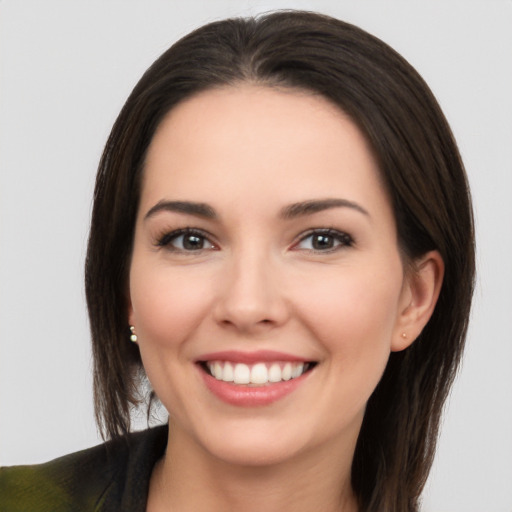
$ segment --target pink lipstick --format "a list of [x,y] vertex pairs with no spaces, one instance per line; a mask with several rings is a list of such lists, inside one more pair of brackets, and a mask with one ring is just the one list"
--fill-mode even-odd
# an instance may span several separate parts
[[237,351],[225,351],[206,354],[200,357],[197,361],[203,379],[208,389],[221,400],[232,405],[250,407],[268,405],[290,394],[303,383],[316,363],[294,355],[271,351],[259,351],[250,353]]

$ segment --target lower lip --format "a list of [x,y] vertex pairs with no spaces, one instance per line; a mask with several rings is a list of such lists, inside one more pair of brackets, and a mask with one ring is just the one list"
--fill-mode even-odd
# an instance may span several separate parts
[[297,389],[306,379],[311,372],[311,370],[296,378],[286,381],[259,386],[255,386],[237,385],[230,382],[219,381],[200,368],[201,373],[208,389],[217,397],[221,400],[229,404],[242,407],[255,407],[268,405],[277,401],[287,396]]

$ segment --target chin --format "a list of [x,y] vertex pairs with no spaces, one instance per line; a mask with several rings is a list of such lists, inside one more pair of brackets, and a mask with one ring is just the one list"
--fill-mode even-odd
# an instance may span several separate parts
[[266,418],[217,419],[217,422],[205,422],[195,425],[190,425],[183,431],[179,425],[171,425],[170,442],[174,442],[177,450],[187,450],[189,454],[195,451],[200,455],[205,453],[215,460],[236,466],[265,466],[278,464],[294,458],[307,447],[309,436],[304,432],[293,431],[288,424]]
[[234,466],[245,467],[264,467],[282,464],[295,458],[303,451],[297,445],[293,446],[280,440],[272,442],[262,437],[253,436],[249,441],[245,435],[242,439],[231,439],[229,443],[216,444],[215,446],[206,447],[212,455],[223,462]]
[[248,418],[225,422],[220,422],[215,429],[206,431],[202,429],[196,433],[194,442],[201,444],[203,448],[216,459],[226,463],[241,467],[245,466],[260,467],[283,464],[290,461],[299,459],[307,453],[320,448],[323,444],[330,445],[336,435],[328,430],[324,431],[322,437],[318,432],[318,426],[312,425],[306,421],[302,422],[297,417],[293,422],[287,421],[278,421],[268,418]]

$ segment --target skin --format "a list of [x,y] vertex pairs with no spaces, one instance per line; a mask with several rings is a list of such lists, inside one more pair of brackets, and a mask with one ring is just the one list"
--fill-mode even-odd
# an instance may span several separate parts
[[[361,132],[343,112],[321,97],[295,90],[283,90],[246,85],[206,91],[178,105],[166,116],[155,135],[148,152],[136,226],[129,285],[129,323],[135,327],[145,370],[154,389],[169,413],[170,433],[167,453],[153,471],[147,510],[202,511],[357,510],[350,483],[350,468],[366,402],[379,381],[391,351],[404,349],[418,336],[433,311],[442,280],[443,264],[437,252],[428,253],[407,273],[397,244],[395,218],[375,161]],[[239,407],[222,402],[206,388],[196,361],[204,353],[225,350],[276,350],[318,363],[296,390],[276,402],[262,407]],[[341,198],[351,205],[333,206],[320,211],[283,216],[283,210],[298,202]],[[209,205],[217,218],[156,207],[164,201],[186,201]],[[187,228],[200,229],[199,250],[191,250],[174,231]],[[313,246],[311,229],[331,229],[324,246]]]

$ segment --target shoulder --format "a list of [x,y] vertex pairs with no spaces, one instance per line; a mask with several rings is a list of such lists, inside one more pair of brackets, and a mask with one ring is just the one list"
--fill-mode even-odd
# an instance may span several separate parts
[[43,464],[0,468],[0,511],[5,512],[68,512],[77,510],[84,511],[104,512],[112,510],[144,510],[152,468],[165,449],[167,438],[167,427],[163,426],[132,434],[126,437],[62,457]]
[[[68,455],[43,464],[0,468],[0,509],[7,512],[22,511],[32,512],[52,510],[56,512],[72,510],[74,505],[87,500],[91,502],[90,510],[95,510],[94,505],[100,501],[102,496],[114,480],[119,469],[116,463],[108,460],[107,449],[106,445],[101,445],[96,447]],[[125,459],[125,454],[123,448],[116,448],[114,458]]]

